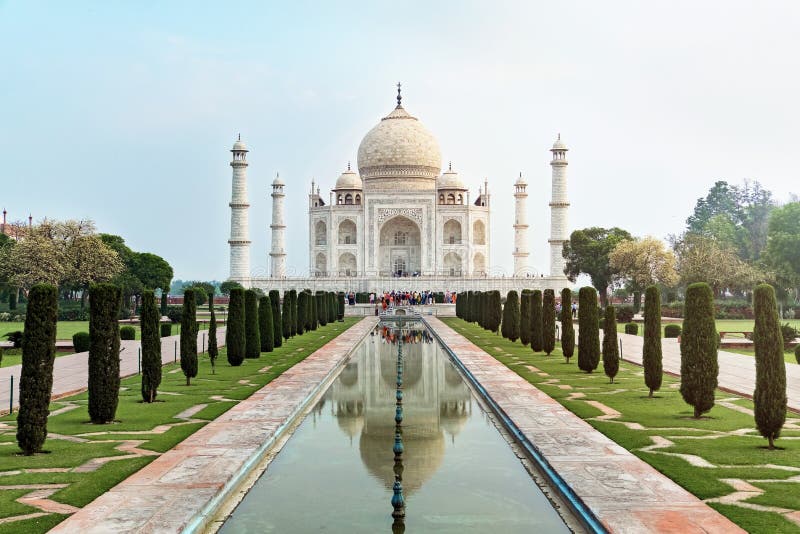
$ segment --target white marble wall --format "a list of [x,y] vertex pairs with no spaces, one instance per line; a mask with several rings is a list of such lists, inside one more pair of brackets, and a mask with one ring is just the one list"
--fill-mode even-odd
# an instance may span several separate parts
[[551,163],[552,169],[552,193],[550,205],[551,213],[551,236],[549,240],[550,246],[550,276],[563,277],[565,261],[562,255],[563,242],[569,239],[568,212],[569,204],[567,190],[567,177],[566,173],[568,164],[564,152],[560,152],[562,157],[558,157],[559,152],[554,152],[554,158]]
[[285,236],[284,201],[285,199],[284,186],[279,184],[273,184],[273,191],[271,195],[273,200],[272,213],[272,223],[270,226],[272,233],[272,240],[270,256],[271,260],[271,276],[278,278],[286,277],[286,267]]
[[247,165],[244,152],[234,152],[234,159],[230,164],[233,169],[232,178],[232,197],[229,205],[231,209],[231,223],[229,244],[230,248],[230,278],[241,281],[246,280],[250,275],[250,246],[248,212],[249,206],[247,196]]

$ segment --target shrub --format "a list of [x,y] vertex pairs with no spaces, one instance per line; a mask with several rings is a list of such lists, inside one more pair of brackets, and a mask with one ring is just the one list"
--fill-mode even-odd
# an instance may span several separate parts
[[269,293],[270,302],[272,307],[273,331],[273,344],[275,348],[281,347],[283,339],[282,334],[282,320],[280,300],[280,294],[278,290],[270,290]]
[[780,331],[784,345],[790,343],[794,341],[794,339],[798,337],[798,331],[788,323],[786,323],[780,326]]
[[120,327],[120,340],[135,340],[136,331],[134,326],[127,325]]
[[633,335],[638,335],[638,324],[634,323],[627,323],[624,327],[624,331],[626,334]]
[[55,286],[40,284],[32,287],[29,292],[25,328],[26,334],[22,349],[22,368],[19,386],[20,392],[20,403],[18,416],[16,437],[19,446],[26,456],[40,451],[47,435],[47,420],[53,380],[53,364],[55,357],[55,344],[58,301],[58,292]]
[[196,300],[193,288],[184,289],[183,310],[180,337],[180,358],[181,368],[186,378],[186,385],[189,386],[191,378],[196,377],[198,372],[197,341]]
[[553,289],[547,289],[543,292],[542,313],[542,329],[543,343],[542,347],[544,352],[549,356],[555,348],[555,324],[556,320],[555,313],[555,295]]
[[284,291],[283,296],[281,313],[282,319],[282,334],[283,338],[288,340],[291,336],[291,327],[290,322],[292,321],[291,304],[291,297],[289,291]]
[[695,283],[687,287],[685,317],[680,347],[681,357],[681,378],[680,391],[685,402],[694,407],[694,417],[698,418],[714,406],[714,392],[717,386],[718,366],[718,336],[715,326],[712,289],[706,283]]
[[245,358],[251,359],[260,357],[261,346],[259,324],[258,295],[254,290],[250,289],[245,291]]
[[499,329],[501,321],[502,311],[501,296],[499,290],[494,290],[489,293],[487,316],[487,329],[492,332],[497,333]]
[[170,306],[167,311],[167,316],[172,322],[177,324],[182,322],[182,314],[183,312],[181,307],[174,307]]
[[88,351],[90,346],[90,337],[88,332],[76,332],[72,337],[73,344],[73,348],[76,353]]
[[297,323],[295,328],[297,335],[302,335],[306,329],[306,318],[308,311],[308,307],[307,294],[302,290],[298,295],[297,313],[298,315]]
[[575,339],[575,334],[572,319],[572,313],[571,308],[572,298],[571,291],[568,287],[561,290],[561,301],[562,305],[561,318],[561,342],[562,352],[567,363],[574,353]]
[[317,308],[318,300],[315,295],[308,291],[309,307],[309,312],[310,330],[316,330],[318,326],[319,322],[318,310]]
[[769,440],[769,449],[774,449],[774,440],[778,438],[785,422],[787,405],[785,364],[783,356],[784,344],[778,314],[774,288],[766,283],[755,287],[754,296],[755,321],[754,332],[754,342],[756,366],[756,385],[753,397],[755,422],[760,434]]
[[168,308],[168,294],[167,290],[162,289],[160,300],[160,314],[163,318],[163,316],[167,316]]
[[217,324],[213,302],[213,300],[209,305],[210,316],[209,329],[209,334],[208,351],[210,363],[212,367],[212,374],[215,374],[215,364],[218,354],[217,329]]
[[[645,321],[644,328],[643,361],[645,383],[649,390],[649,397],[652,397],[654,392],[660,389],[663,377],[662,355],[660,303],[660,292],[654,284],[645,289]],[[675,337],[680,336],[680,325],[668,325],[667,330],[671,326],[676,327],[678,331]]]
[[534,290],[531,299],[531,347],[534,353],[542,351],[543,345],[543,331],[542,316],[543,312],[542,303],[542,292],[539,290]]
[[532,299],[530,290],[522,290],[520,301],[520,340],[523,346],[527,346],[531,340],[531,325],[532,327],[531,313]]
[[23,331],[12,331],[14,332],[9,332],[4,335],[12,344],[13,348],[21,348],[24,336]]
[[503,337],[513,342],[520,337],[520,303],[517,291],[512,290],[508,292],[505,305],[503,309],[502,332]]
[[159,332],[159,325],[160,313],[156,305],[154,291],[147,290],[142,293],[142,310],[140,318],[141,326],[141,369],[142,373],[141,388],[141,394],[144,402],[151,403],[156,399],[157,389],[161,382],[162,374],[161,343]]
[[290,320],[289,324],[290,332],[290,337],[293,337],[298,334],[298,302],[297,291],[293,289],[289,291],[289,298],[290,304],[289,308],[290,312]]
[[[344,304],[344,294],[342,293],[337,294],[332,292],[331,297],[333,316],[340,321],[343,320],[344,316],[345,309]],[[333,322],[332,318],[329,322]]]
[[669,324],[664,327],[664,338],[676,338],[680,336],[682,332],[681,326],[677,324]]
[[797,363],[800,364],[800,344],[798,344],[795,348],[794,353]]
[[632,321],[635,314],[634,307],[629,305],[624,305],[615,308],[616,310],[616,322],[621,323],[627,323]]
[[273,352],[274,348],[274,331],[272,321],[272,307],[269,296],[264,296],[260,298],[258,307],[259,315],[259,329],[261,348],[261,352]]
[[90,318],[89,322],[90,344],[88,363],[88,408],[90,419],[94,424],[103,424],[113,422],[116,413],[120,383],[120,333],[117,323],[117,318],[121,301],[121,292],[119,287],[109,283],[101,283],[90,286]]
[[590,373],[598,366],[600,357],[599,320],[598,316],[597,291],[592,287],[587,287],[580,288],[579,295],[579,306],[578,313],[579,327],[578,350],[578,365],[581,370]]
[[172,335],[172,324],[170,323],[161,323],[160,326],[160,333],[161,337],[168,337]]
[[230,289],[230,297],[226,328],[226,337],[227,357],[228,361],[231,366],[237,366],[241,365],[244,359],[245,351],[245,301],[244,289],[239,287],[235,287]]
[[604,367],[604,372],[609,378],[612,384],[619,369],[619,351],[616,318],[616,311],[612,305],[606,307],[604,322],[605,320],[602,348],[602,356]]

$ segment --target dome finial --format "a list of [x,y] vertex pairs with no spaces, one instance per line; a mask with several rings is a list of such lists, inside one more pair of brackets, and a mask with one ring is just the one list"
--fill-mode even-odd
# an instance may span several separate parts
[[397,85],[397,107],[401,107],[401,102],[402,98],[401,93],[401,82],[398,82]]
[[351,169],[351,163],[352,162],[348,161],[347,168],[348,171],[352,170]]
[[240,141],[241,141],[241,135],[239,132],[238,135],[237,140]]
[[451,171],[452,171],[452,161],[449,161],[448,166],[448,170]]

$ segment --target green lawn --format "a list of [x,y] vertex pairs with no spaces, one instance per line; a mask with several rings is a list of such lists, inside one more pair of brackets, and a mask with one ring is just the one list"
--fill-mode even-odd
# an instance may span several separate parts
[[[89,321],[59,321],[57,324],[57,331],[56,336],[57,340],[67,340],[71,341],[74,334],[78,332],[89,332]],[[0,339],[5,340],[4,335],[9,332],[18,331],[24,331],[24,322],[0,322]],[[136,338],[139,339],[140,331],[138,325],[133,325],[136,330]]]
[[[754,328],[754,320],[715,320],[717,332],[752,332]],[[788,323],[800,331],[800,320],[795,319],[791,320],[782,320],[781,324]],[[637,323],[639,327],[638,332],[639,337],[643,335],[643,323]],[[619,332],[624,332],[624,323],[618,323],[617,327]],[[743,335],[727,335],[726,338],[743,337]],[[664,327],[668,324],[674,323],[667,323],[662,321],[662,336]],[[677,322],[677,324],[682,326],[682,322]]]
[[[787,424],[777,444],[781,449],[770,451],[765,448],[766,442],[755,429],[751,400],[718,391],[716,406],[701,420],[692,419],[692,408],[684,403],[678,390],[679,379],[664,374],[662,387],[655,398],[648,398],[641,368],[623,362],[613,385],[603,373],[601,364],[593,374],[582,373],[577,366],[577,351],[570,364],[566,364],[559,348],[548,358],[542,353],[534,354],[530,348],[511,342],[457,318],[442,318],[444,322],[606,435],[702,499],[713,499],[732,494],[735,490],[724,479],[740,479],[764,490],[760,495],[747,499],[746,503],[800,511],[800,482],[787,480],[800,474],[800,415],[789,412]],[[799,533],[800,528],[777,512],[753,510],[730,504],[708,503],[750,533]],[[603,413],[586,401],[599,402],[619,412],[621,417],[613,420],[596,419]],[[715,466],[696,467],[683,458],[671,454],[695,455]],[[642,430],[630,430],[621,422],[633,422],[642,425]],[[670,440],[661,447],[654,447],[653,436]],[[544,377],[528,369],[527,364],[548,374]],[[586,397],[574,398],[572,393],[583,393]],[[558,385],[568,385],[572,389],[560,389]]]
[[[744,355],[754,357],[754,350],[749,349],[733,348],[725,348],[725,352],[735,353]],[[798,362],[794,353],[794,349],[787,349],[784,353],[784,359],[786,363],[790,363],[797,364]]]
[[[157,403],[142,404],[140,392],[140,376],[131,377],[122,381],[119,406],[116,415],[118,422],[113,425],[94,426],[89,423],[86,409],[87,393],[79,394],[52,403],[50,412],[67,407],[75,408],[50,417],[48,421],[48,432],[68,436],[79,436],[88,441],[80,442],[49,438],[44,447],[49,453],[29,457],[19,456],[15,440],[15,414],[0,418],[0,422],[12,425],[4,430],[0,425],[0,472],[23,471],[18,474],[0,476],[0,518],[37,512],[35,508],[20,504],[13,500],[30,491],[3,490],[3,486],[30,484],[66,484],[51,496],[53,500],[81,508],[158,456],[132,456],[128,459],[111,461],[91,472],[73,472],[75,468],[97,458],[120,456],[126,454],[116,448],[126,440],[145,440],[139,448],[161,453],[170,449],[210,421],[217,417],[357,322],[359,318],[345,318],[344,322],[336,322],[292,339],[271,353],[263,353],[259,359],[246,359],[239,368],[227,365],[225,348],[221,349],[217,362],[216,373],[212,374],[207,354],[201,355],[198,375],[187,388],[179,363],[165,366]],[[17,534],[46,532],[66,516],[50,514],[39,518],[0,524],[0,534],[11,533]],[[180,412],[200,404],[208,405],[192,417],[200,422],[188,422],[175,418]],[[64,472],[25,472],[25,469],[58,468]],[[172,425],[165,433],[147,433],[159,425]],[[222,401],[211,399],[218,395],[226,399]],[[105,432],[91,437],[87,433]]]

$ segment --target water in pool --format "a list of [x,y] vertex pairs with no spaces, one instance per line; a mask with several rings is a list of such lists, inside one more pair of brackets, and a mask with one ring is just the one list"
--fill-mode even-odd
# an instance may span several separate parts
[[[444,352],[420,322],[402,324],[381,323],[354,352],[344,369],[221,528],[221,532],[330,532],[334,533],[417,532],[457,533],[484,532],[570,532],[504,440]],[[392,503],[397,481],[405,506],[395,508]],[[399,404],[401,422],[396,423]],[[397,387],[399,373],[402,385]]]

